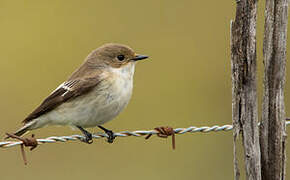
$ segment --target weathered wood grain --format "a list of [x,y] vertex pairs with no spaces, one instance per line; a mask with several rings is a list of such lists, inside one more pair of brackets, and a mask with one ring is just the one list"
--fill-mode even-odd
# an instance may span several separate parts
[[264,80],[264,87],[263,102],[262,117],[260,133],[261,155],[262,179],[265,180],[285,180],[286,164],[286,151],[285,146],[286,140],[284,94],[286,60],[286,46],[287,34],[288,12],[288,4],[287,0],[266,0],[265,17],[265,27],[263,49],[265,71]]
[[239,173],[238,164],[236,156],[236,145],[239,134],[241,134],[244,148],[245,166],[247,180],[260,180],[261,178],[260,153],[258,119],[257,92],[256,83],[257,85],[257,75],[256,71],[257,67],[256,58],[256,24],[257,4],[257,0],[241,0],[237,2],[236,15],[234,22],[231,25],[231,55],[232,77],[232,117],[234,129],[233,128],[234,144],[234,153],[235,179],[239,179]]

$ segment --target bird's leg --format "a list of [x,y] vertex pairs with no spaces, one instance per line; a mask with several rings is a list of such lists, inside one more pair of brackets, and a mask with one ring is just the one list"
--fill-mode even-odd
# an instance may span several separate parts
[[114,135],[113,131],[107,129],[101,126],[97,126],[104,131],[108,136],[107,141],[109,143],[113,143],[114,140],[116,136]]
[[87,131],[83,128],[80,126],[75,126],[84,134],[85,138],[86,139],[81,140],[84,142],[90,144],[93,142],[92,138],[92,134],[91,133]]

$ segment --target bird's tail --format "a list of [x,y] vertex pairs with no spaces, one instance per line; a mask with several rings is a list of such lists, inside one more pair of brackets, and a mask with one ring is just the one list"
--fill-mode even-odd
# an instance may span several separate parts
[[[30,122],[26,124],[22,127],[19,129],[14,133],[13,134],[17,136],[21,136],[30,130],[32,130],[32,126],[36,123],[32,121],[33,122]],[[10,136],[6,136],[5,139],[8,139],[9,137]]]

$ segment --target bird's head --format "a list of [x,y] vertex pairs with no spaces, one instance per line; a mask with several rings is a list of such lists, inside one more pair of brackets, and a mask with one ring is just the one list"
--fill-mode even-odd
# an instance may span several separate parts
[[96,63],[107,66],[110,66],[114,68],[120,68],[125,66],[129,64],[135,64],[137,61],[142,60],[148,58],[148,57],[149,56],[136,54],[131,48],[125,45],[113,43],[109,43],[102,46],[95,50],[91,55],[93,57],[92,61],[96,61],[93,63]]

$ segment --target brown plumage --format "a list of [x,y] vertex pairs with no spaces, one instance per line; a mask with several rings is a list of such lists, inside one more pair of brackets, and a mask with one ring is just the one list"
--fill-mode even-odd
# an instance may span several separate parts
[[27,123],[40,116],[52,110],[59,105],[65,102],[81,95],[83,95],[88,92],[100,82],[100,80],[96,77],[92,77],[90,78],[80,79],[76,79],[72,81],[67,81],[71,83],[68,87],[72,88],[69,91],[61,87],[55,91],[44,100],[40,106],[35,109],[32,113],[28,115],[28,117],[23,120],[23,123]]

